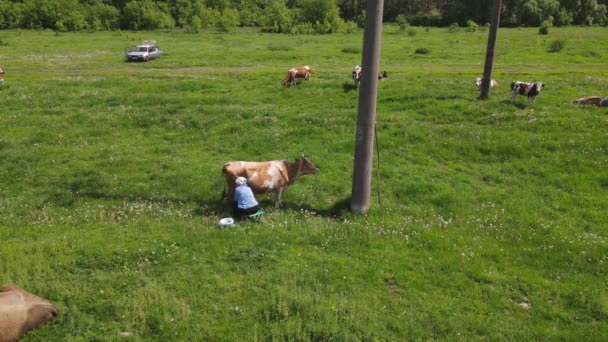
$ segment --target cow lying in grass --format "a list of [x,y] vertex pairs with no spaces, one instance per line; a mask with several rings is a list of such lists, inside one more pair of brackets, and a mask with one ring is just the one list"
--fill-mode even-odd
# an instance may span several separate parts
[[0,287],[0,342],[16,341],[24,334],[28,331],[54,319],[59,312],[55,306],[45,299],[32,294],[15,285],[9,284]]
[[3,70],[3,69],[0,68],[0,86],[4,83],[4,79],[5,73]]
[[587,96],[585,97],[584,97],[574,101],[573,103],[577,104],[586,105],[591,105],[604,107],[608,107],[608,97],[591,96]]
[[[476,77],[475,80],[476,85],[478,88],[482,88],[481,87],[484,83],[483,79],[479,77]],[[499,85],[497,81],[493,79],[490,82],[490,88],[497,88]]]
[[531,99],[534,103],[536,97],[544,87],[544,83],[540,82],[530,83],[518,81],[514,81],[511,85],[512,96],[511,97],[511,102],[514,102],[517,95],[526,95],[528,99],[528,103]]
[[292,162],[285,160],[279,160],[259,162],[234,161],[224,164],[222,172],[227,182],[227,196],[228,201],[233,201],[234,197],[235,181],[237,177],[245,177],[248,184],[254,193],[260,193],[275,192],[275,207],[280,207],[282,194],[288,186],[292,184],[298,177],[311,174],[318,174],[318,169],[305,157],[303,156]]
[[281,82],[283,86],[295,86],[298,80],[311,80],[312,69],[308,66],[303,67],[295,68],[290,69],[286,77]]

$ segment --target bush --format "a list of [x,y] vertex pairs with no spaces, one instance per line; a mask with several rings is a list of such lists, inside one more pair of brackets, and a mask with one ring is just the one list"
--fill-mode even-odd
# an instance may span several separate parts
[[346,21],[340,31],[341,33],[345,33],[350,34],[356,32],[358,28],[357,23],[353,21]]
[[556,40],[552,42],[551,41],[549,48],[549,52],[558,52],[562,50],[565,46],[566,42],[563,40]]
[[395,20],[399,26],[399,28],[401,31],[405,31],[405,30],[409,25],[409,23],[405,15],[403,14],[399,14],[395,19]]
[[475,32],[478,30],[479,26],[477,23],[472,20],[468,20],[467,22],[467,26],[466,31],[469,32]]
[[411,28],[407,31],[408,36],[412,37],[416,35],[417,33],[417,31],[415,29]]
[[424,48],[418,48],[415,50],[415,54],[428,54],[431,52],[428,49]]
[[450,24],[448,28],[448,31],[451,32],[457,32],[459,30],[459,26],[458,23],[454,22],[455,23]]
[[543,35],[547,35],[549,33],[549,29],[552,25],[553,20],[552,16],[550,19],[543,21],[540,28],[539,29],[539,34]]

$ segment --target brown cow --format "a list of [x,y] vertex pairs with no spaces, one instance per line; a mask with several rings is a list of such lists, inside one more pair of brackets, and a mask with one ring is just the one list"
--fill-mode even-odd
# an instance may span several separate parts
[[233,161],[224,164],[222,171],[226,179],[228,188],[227,191],[228,201],[233,201],[234,197],[235,181],[237,177],[246,177],[247,183],[255,193],[260,193],[275,192],[275,207],[279,207],[281,203],[281,196],[285,189],[295,181],[300,176],[312,174],[317,174],[319,170],[305,157],[303,156],[294,160],[296,162],[290,162],[286,160],[278,160],[258,162]]
[[4,79],[5,73],[3,70],[3,69],[0,68],[0,86],[4,83]]
[[597,106],[608,106],[608,97],[603,98],[599,96],[587,96],[574,101],[573,102],[573,103],[577,104],[588,105],[586,104]]
[[7,284],[0,287],[0,342],[11,342],[16,341],[24,334],[28,331],[41,325],[53,319],[58,315],[58,311],[55,306],[45,299],[32,294],[17,286],[12,284]]
[[303,67],[295,68],[290,69],[286,77],[281,82],[283,86],[295,86],[298,80],[311,80],[312,69],[308,66]]

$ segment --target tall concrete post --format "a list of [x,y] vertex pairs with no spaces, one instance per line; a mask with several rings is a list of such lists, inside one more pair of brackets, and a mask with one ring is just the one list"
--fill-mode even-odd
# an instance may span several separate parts
[[351,211],[357,213],[367,213],[369,208],[372,171],[374,134],[376,111],[377,90],[381,42],[383,7],[384,0],[368,0],[366,10],[366,22],[364,34],[362,64],[362,71],[363,75],[359,92],[358,115],[356,131],[354,163],[352,187],[352,194],[350,206]]
[[501,6],[501,0],[494,0],[494,6],[491,13],[489,34],[488,39],[487,49],[481,88],[480,99],[489,99],[489,91],[491,84],[493,66],[494,62],[495,48],[500,18]]

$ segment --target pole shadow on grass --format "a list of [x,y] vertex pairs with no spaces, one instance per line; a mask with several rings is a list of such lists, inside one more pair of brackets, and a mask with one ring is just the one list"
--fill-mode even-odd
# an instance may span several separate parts
[[[281,210],[287,212],[300,212],[305,211],[313,214],[320,217],[331,219],[339,219],[347,212],[349,212],[350,206],[351,197],[347,197],[342,199],[335,202],[331,207],[324,209],[318,209],[306,204],[302,205],[293,204],[288,202],[284,202],[281,208],[276,210]],[[272,202],[272,206],[274,206],[274,202]]]

